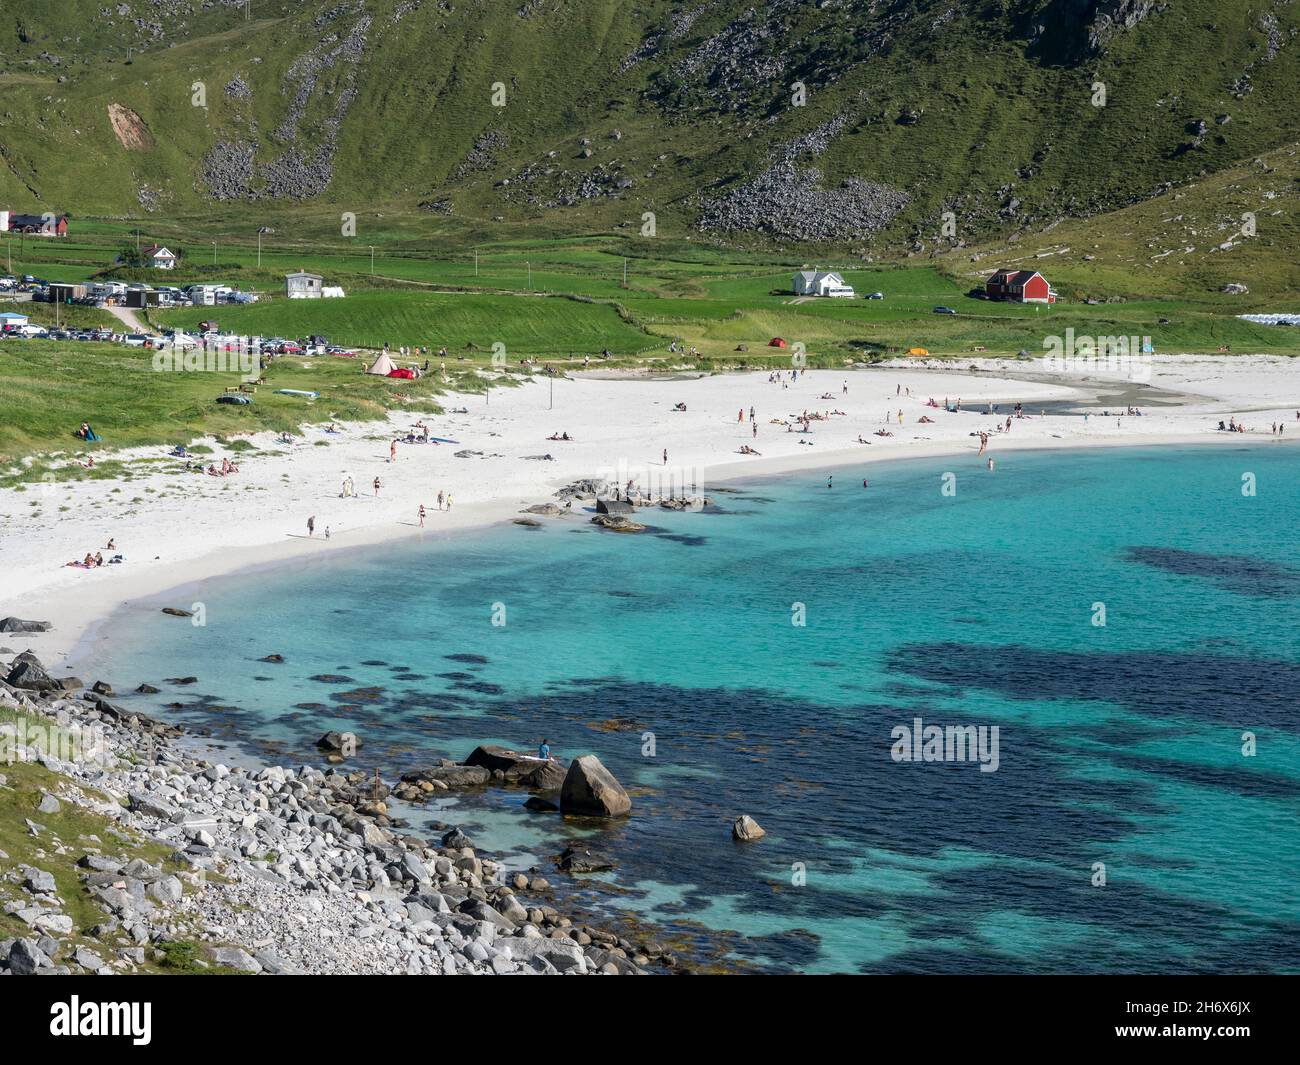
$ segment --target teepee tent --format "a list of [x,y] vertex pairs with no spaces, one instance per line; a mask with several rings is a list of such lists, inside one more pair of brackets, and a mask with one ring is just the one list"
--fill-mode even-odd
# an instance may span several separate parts
[[383,352],[378,357],[370,368],[366,371],[368,374],[386,376],[397,368],[389,356],[387,352]]

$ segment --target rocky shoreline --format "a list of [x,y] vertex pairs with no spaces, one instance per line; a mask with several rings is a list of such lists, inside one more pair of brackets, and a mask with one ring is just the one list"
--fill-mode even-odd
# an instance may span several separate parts
[[[537,788],[536,799],[588,817],[621,813],[626,794],[594,757],[578,758],[567,769],[485,746],[463,764],[446,761],[389,785],[343,767],[231,767],[187,753],[177,728],[112,703],[110,685],[51,678],[34,654],[27,651],[12,658],[0,683],[0,817],[10,855],[0,846],[0,973],[116,973],[221,970],[276,974],[641,974],[682,968],[678,958],[653,941],[636,942],[562,914],[550,902],[552,887],[542,875],[507,874],[456,828],[431,841],[407,834],[384,800],[428,794],[472,779]],[[602,867],[599,855],[570,851],[559,867],[574,873]]]

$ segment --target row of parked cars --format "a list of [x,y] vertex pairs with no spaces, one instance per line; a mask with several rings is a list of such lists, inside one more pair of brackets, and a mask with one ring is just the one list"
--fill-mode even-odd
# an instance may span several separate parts
[[43,339],[82,342],[114,342],[133,347],[168,347],[187,348],[203,346],[251,351],[256,354],[279,355],[334,355],[351,356],[357,354],[353,350],[326,343],[323,336],[298,340],[275,337],[247,337],[210,331],[200,334],[188,334],[179,330],[166,330],[162,334],[120,333],[105,328],[83,329],[51,328],[31,323],[3,331],[3,339]]

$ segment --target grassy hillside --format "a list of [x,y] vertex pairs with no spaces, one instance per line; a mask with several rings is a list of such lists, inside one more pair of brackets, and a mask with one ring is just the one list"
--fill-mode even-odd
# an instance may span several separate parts
[[[95,0],[71,0],[59,5],[28,5],[0,34],[0,200],[19,210],[54,209],[255,233],[260,225],[307,240],[340,238],[346,211],[356,215],[356,242],[497,240],[580,232],[640,232],[644,212],[655,212],[657,237],[807,249],[811,243],[875,256],[901,247],[925,254],[1125,207],[1300,139],[1300,116],[1291,105],[1300,77],[1300,13],[1286,0],[1190,0],[1161,4],[1097,0],[879,0],[869,3],[774,1],[759,10],[732,0],[628,5],[610,0],[484,0],[465,4],[409,0],[346,0],[327,7],[255,0],[250,8],[192,0],[133,0],[127,17]],[[732,207],[720,212],[709,203],[730,196]]]

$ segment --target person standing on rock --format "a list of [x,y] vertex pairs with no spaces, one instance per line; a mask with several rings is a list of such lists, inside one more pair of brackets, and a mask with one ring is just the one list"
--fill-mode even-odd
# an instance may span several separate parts
[[549,761],[551,758],[551,748],[547,739],[544,738],[538,749],[538,757],[545,761]]

